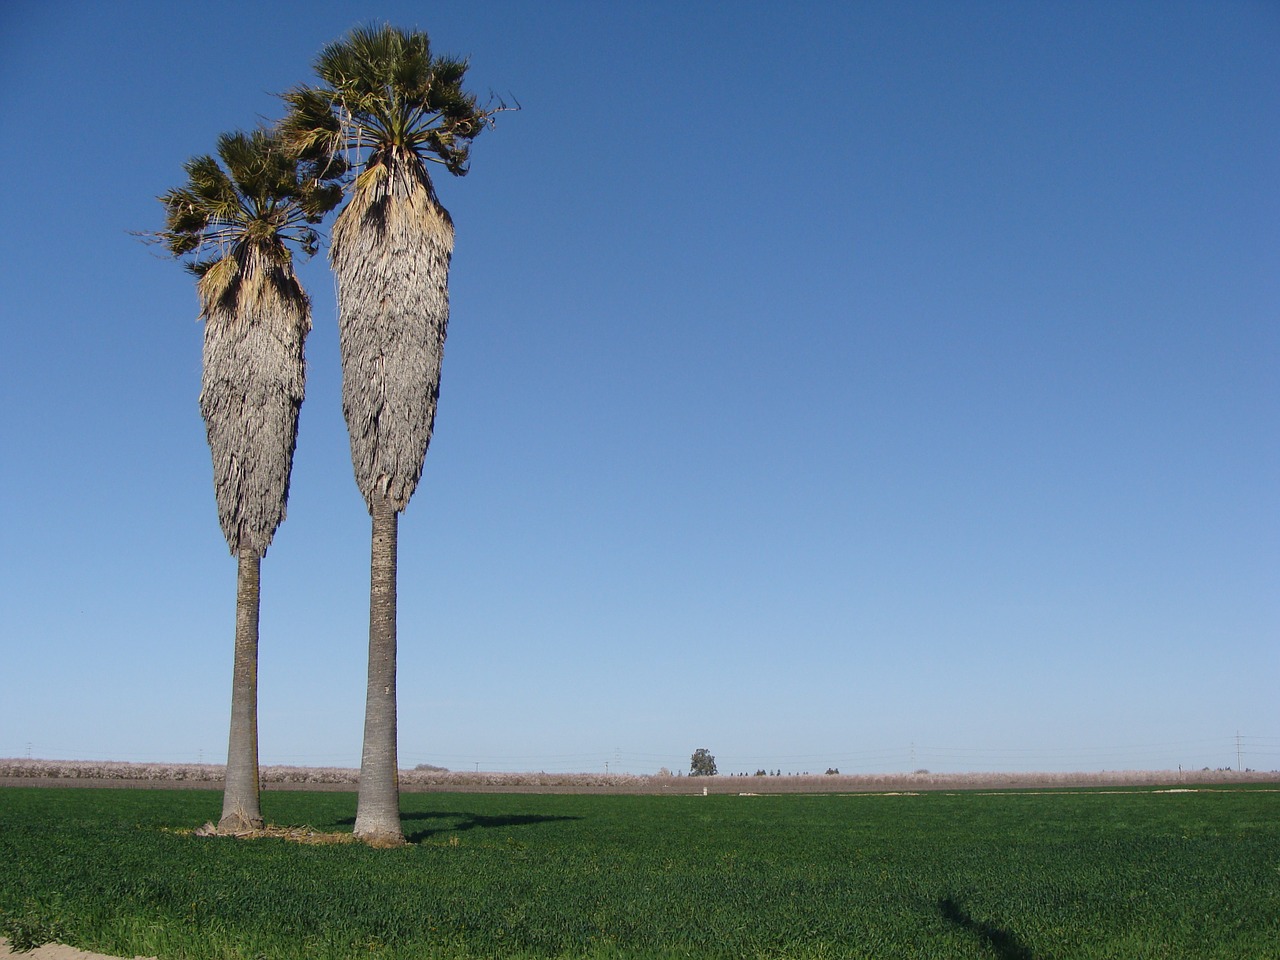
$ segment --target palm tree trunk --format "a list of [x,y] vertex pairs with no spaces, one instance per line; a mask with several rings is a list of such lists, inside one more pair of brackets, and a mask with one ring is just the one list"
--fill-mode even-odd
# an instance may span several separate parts
[[260,811],[257,720],[257,681],[260,592],[260,557],[251,549],[242,549],[238,556],[235,649],[230,732],[222,814],[218,826],[219,833],[234,833],[263,827],[264,822]]
[[403,844],[404,840],[400,818],[397,743],[396,652],[397,512],[387,496],[374,496],[371,501],[372,526],[369,660],[364,740],[354,836],[377,845]]

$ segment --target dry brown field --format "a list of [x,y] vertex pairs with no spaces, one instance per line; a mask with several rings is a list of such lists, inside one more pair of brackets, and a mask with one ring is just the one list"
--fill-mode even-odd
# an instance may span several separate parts
[[[621,774],[566,774],[414,770],[400,771],[402,792],[639,794],[748,794],[871,793],[975,790],[1167,787],[1280,783],[1280,772],[1213,770],[980,773],[901,773],[838,775],[730,776],[693,777]],[[221,785],[225,768],[219,764],[163,764],[23,759],[0,759],[0,786],[118,787],[165,789],[218,789]],[[354,790],[358,782],[359,769],[282,766],[263,766],[260,773],[263,790]]]

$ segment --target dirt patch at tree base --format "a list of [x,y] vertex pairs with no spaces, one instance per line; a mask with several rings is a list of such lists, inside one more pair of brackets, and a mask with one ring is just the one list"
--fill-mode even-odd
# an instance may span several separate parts
[[[22,958],[22,960],[119,960],[119,958],[85,951],[61,944],[46,944],[27,952],[18,953],[12,950],[7,939],[0,937],[0,960],[7,958]],[[155,960],[155,958],[145,958],[137,957],[132,960]]]

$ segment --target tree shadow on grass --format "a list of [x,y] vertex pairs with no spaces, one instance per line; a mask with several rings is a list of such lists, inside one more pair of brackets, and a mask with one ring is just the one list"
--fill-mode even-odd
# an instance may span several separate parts
[[[407,825],[408,821],[453,820],[452,824],[416,830],[405,830],[405,837],[408,842],[415,843],[439,834],[454,834],[473,829],[499,829],[561,821],[573,821],[583,819],[578,816],[550,815],[517,815],[487,816],[455,811],[402,812],[401,817],[402,823]],[[338,822],[345,825],[354,825],[355,817],[348,817]]]
[[938,909],[944,919],[957,926],[979,936],[990,949],[997,960],[1034,960],[1033,953],[1012,934],[990,923],[976,920],[967,913],[954,899],[948,897],[939,900],[937,904]]

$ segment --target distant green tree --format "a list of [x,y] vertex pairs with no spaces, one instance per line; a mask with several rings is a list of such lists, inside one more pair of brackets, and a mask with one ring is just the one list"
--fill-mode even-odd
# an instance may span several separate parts
[[698,748],[693,753],[691,759],[690,776],[714,776],[718,773],[714,756],[705,748]]

